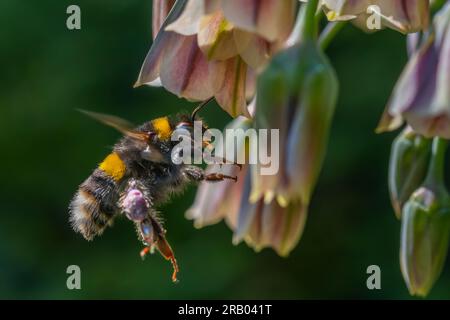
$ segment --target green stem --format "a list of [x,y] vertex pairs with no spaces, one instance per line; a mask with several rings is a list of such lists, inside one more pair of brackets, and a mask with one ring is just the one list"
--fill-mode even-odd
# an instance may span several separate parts
[[432,150],[431,160],[427,175],[425,182],[426,185],[434,186],[439,185],[444,185],[445,156],[448,144],[446,140],[438,137],[435,137],[433,141]]
[[338,21],[336,22],[330,22],[322,32],[320,35],[319,40],[319,44],[322,49],[322,50],[326,50],[331,42],[335,37],[342,29],[346,23],[346,22],[342,21]]
[[446,0],[435,0],[432,5],[430,9],[431,13],[433,14],[440,10],[445,4],[448,1]]
[[302,22],[301,39],[304,40],[314,40],[317,34],[317,22],[315,14],[316,14],[317,9],[319,1],[320,0],[309,0],[305,6],[305,9],[304,14],[302,18]]

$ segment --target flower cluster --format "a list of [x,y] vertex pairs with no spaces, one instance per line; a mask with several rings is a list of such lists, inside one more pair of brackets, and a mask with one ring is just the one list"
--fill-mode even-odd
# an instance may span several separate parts
[[[294,21],[295,0],[275,1],[277,0],[247,1],[206,0],[189,0],[177,1],[168,13],[166,0],[155,0],[154,5],[162,10],[154,11],[154,20],[157,28],[161,25],[160,29],[142,67],[136,86],[144,84],[160,83],[169,91],[188,100],[201,101],[214,97],[222,108],[234,117],[239,115],[250,116],[247,109],[247,102],[254,94],[255,75],[267,62],[272,54],[277,51],[289,34]],[[161,22],[164,14],[169,14],[162,24]]]
[[389,173],[389,185],[393,206],[402,223],[401,231],[400,254],[401,269],[405,280],[412,295],[426,296],[439,276],[444,265],[449,243],[450,223],[450,198],[444,180],[444,169],[446,145],[446,140],[450,137],[450,3],[446,3],[434,17],[432,25],[425,33],[408,35],[408,46],[410,59],[397,84],[378,128],[379,132],[397,129],[406,121],[407,127],[393,143]]
[[[208,171],[222,170],[226,175],[239,177],[236,183],[230,180],[213,186],[201,183],[194,204],[186,213],[198,228],[225,220],[234,232],[233,243],[244,241],[256,250],[271,246],[280,256],[287,256],[299,241],[306,221],[307,213],[324,160],[338,94],[338,79],[323,50],[346,20],[366,31],[375,31],[368,27],[368,20],[375,18],[381,22],[380,29],[388,28],[408,35],[410,59],[395,88],[378,128],[379,132],[400,128],[406,122],[407,126],[393,143],[389,173],[389,188],[395,213],[402,223],[400,256],[401,269],[411,294],[426,295],[438,277],[444,264],[450,233],[450,199],[443,180],[446,139],[450,139],[450,2],[443,6],[442,1],[415,0],[197,0],[153,0],[153,43],[144,61],[136,85],[161,85],[170,92],[192,101],[202,101],[212,98],[234,118],[227,129],[279,129],[280,144],[276,147],[268,145],[266,155],[278,148],[281,168],[276,175],[264,176],[260,174],[263,164],[246,164],[240,170],[235,166],[209,166]],[[319,36],[319,19],[323,13],[330,22]],[[248,155],[251,151],[245,139],[236,147]]]

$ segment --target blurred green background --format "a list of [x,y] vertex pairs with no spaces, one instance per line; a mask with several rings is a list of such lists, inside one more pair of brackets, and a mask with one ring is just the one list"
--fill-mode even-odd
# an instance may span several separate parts
[[[0,298],[48,299],[135,298],[185,299],[206,298],[273,298],[277,299],[336,298],[400,299],[410,298],[401,275],[398,260],[399,224],[391,210],[386,181],[390,145],[395,134],[375,135],[374,130],[393,86],[406,61],[404,36],[389,30],[367,35],[348,25],[327,50],[340,78],[341,92],[326,162],[311,205],[309,219],[301,242],[288,259],[281,258],[269,249],[257,254],[244,244],[232,246],[231,231],[222,223],[197,231],[183,215],[194,199],[195,187],[162,208],[170,241],[175,251],[181,268],[180,283],[175,285],[170,282],[171,265],[156,254],[142,262],[138,254],[141,247],[131,223],[121,218],[101,237],[89,243],[69,229],[67,205],[78,186],[111,149],[119,134],[76,112],[76,107],[118,115],[138,123],[183,109],[191,110],[193,105],[161,89],[132,87],[151,42],[151,0],[46,1],[2,0],[0,4],[0,58],[2,67],[0,93],[1,190],[0,225]],[[82,31],[69,31],[66,27],[66,7],[77,3],[82,9]],[[382,290],[369,291],[366,287],[366,268],[373,264],[380,265],[382,273]],[[74,263],[82,269],[82,291],[66,289],[66,268]],[[446,268],[429,298],[450,298],[450,263]],[[210,125],[221,128],[231,119],[215,105],[203,112]]]

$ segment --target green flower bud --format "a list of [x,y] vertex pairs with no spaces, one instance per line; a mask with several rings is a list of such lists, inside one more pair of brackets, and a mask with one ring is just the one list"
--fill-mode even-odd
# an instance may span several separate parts
[[410,197],[412,193],[420,187],[424,181],[426,176],[431,154],[431,141],[416,133],[408,126],[394,141],[392,146],[389,170],[389,188],[392,204],[398,219],[400,219],[403,206]]
[[406,204],[403,211],[401,234],[401,242],[400,257],[402,273],[411,294],[421,296],[426,296],[439,276],[442,270],[448,249],[449,236],[450,232],[450,199],[448,195],[436,193],[429,189],[422,187],[413,194],[411,198]]
[[254,202],[263,197],[268,204],[275,198],[282,207],[286,207],[291,200],[300,199],[304,206],[308,204],[322,166],[328,142],[329,132],[333,117],[338,93],[338,82],[333,68],[313,37],[303,37],[299,44],[289,48],[274,57],[270,65],[258,79],[255,124],[256,129],[279,129],[280,146],[270,146],[266,154],[279,151],[280,167],[277,175],[260,175],[260,166],[254,166],[251,201]]
[[435,137],[433,144],[433,154],[427,177],[422,187],[417,190],[403,208],[401,235],[400,260],[403,276],[412,295],[426,296],[441,273],[445,261],[449,243],[450,227],[450,197],[444,185],[443,174],[446,145],[444,140]]

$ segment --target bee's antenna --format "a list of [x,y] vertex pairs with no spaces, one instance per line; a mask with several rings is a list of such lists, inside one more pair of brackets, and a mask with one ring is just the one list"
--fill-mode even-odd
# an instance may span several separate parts
[[192,113],[191,117],[191,121],[194,122],[197,114],[199,111],[214,99],[214,97],[211,98],[203,102],[195,108],[193,112]]

